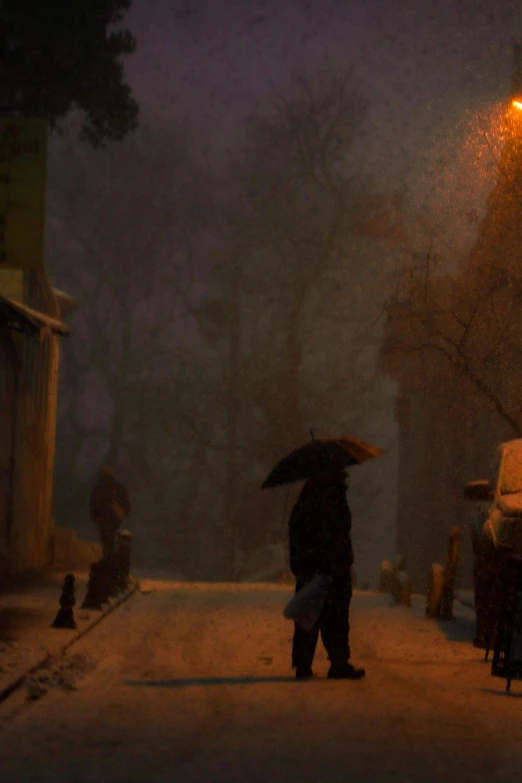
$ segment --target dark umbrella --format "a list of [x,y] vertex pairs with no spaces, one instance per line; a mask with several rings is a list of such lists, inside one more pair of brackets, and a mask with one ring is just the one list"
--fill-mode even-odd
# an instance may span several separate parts
[[307,479],[322,473],[359,464],[382,454],[382,449],[350,436],[333,439],[315,439],[296,449],[286,456],[276,465],[262,485],[262,488],[268,488]]

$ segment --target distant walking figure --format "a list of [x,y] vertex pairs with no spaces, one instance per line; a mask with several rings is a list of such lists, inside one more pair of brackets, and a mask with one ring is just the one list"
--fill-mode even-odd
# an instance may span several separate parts
[[116,480],[112,470],[108,465],[104,465],[101,470],[100,475],[92,491],[90,499],[90,517],[99,529],[100,539],[104,558],[109,556],[114,549],[115,536],[125,517],[130,515],[130,503],[128,494],[124,485]]
[[293,640],[292,663],[297,678],[307,678],[313,676],[312,666],[319,634],[320,633],[331,664],[328,677],[334,679],[359,679],[365,675],[364,669],[358,669],[350,664],[349,627],[349,607],[352,595],[351,568],[354,559],[351,538],[351,513],[346,499],[347,475],[343,469],[338,469],[307,480],[291,513],[289,524],[290,568],[296,579],[296,593],[318,573],[330,576],[332,581],[318,623],[309,633],[296,623]]

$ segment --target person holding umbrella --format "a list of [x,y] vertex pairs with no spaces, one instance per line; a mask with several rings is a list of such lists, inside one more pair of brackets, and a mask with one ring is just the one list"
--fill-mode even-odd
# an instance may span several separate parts
[[330,663],[328,679],[360,679],[365,676],[365,669],[353,667],[350,662],[351,652],[349,642],[349,611],[352,594],[351,569],[354,559],[351,538],[351,514],[346,495],[348,475],[345,468],[378,455],[382,450],[351,437],[325,441],[314,440],[282,459],[264,483],[262,488],[307,478],[290,515],[289,529],[290,568],[296,579],[296,596],[318,575],[327,578],[328,587],[316,623],[310,628],[295,620],[292,650],[292,665],[299,680],[313,677],[312,665],[320,632]]

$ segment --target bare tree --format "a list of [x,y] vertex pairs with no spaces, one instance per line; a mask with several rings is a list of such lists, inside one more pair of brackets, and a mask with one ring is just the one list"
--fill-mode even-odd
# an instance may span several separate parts
[[458,274],[442,274],[440,259],[430,246],[421,254],[410,253],[409,261],[399,269],[387,307],[387,333],[383,348],[384,363],[404,384],[413,386],[422,379],[429,394],[451,395],[450,383],[459,382],[469,399],[478,397],[493,410],[516,437],[522,435],[522,413],[519,400],[522,389],[522,378],[518,370],[522,346],[519,333],[519,310],[522,299],[522,276],[520,271],[522,195],[521,181],[522,147],[519,126],[509,123],[508,132],[504,129],[501,151],[497,152],[484,127],[480,131],[483,144],[495,166],[496,179],[489,196],[485,215],[479,226],[475,243],[469,255],[461,264]]
[[[217,295],[210,297],[198,313],[201,327],[213,336],[222,371],[221,382],[227,391],[226,408],[220,412],[219,438],[227,444],[222,535],[224,576],[234,576],[236,547],[265,544],[281,537],[282,496],[274,501],[271,515],[259,498],[259,483],[273,461],[307,437],[310,426],[339,428],[346,422],[350,391],[368,384],[368,353],[375,342],[381,310],[375,307],[375,290],[380,284],[378,255],[368,253],[368,241],[356,235],[362,221],[362,196],[370,196],[356,165],[355,144],[364,122],[365,104],[351,77],[327,69],[311,78],[299,78],[292,92],[276,96],[269,112],[251,118],[244,149],[231,161],[227,176],[229,185],[224,213],[223,248],[230,247],[215,275]],[[332,416],[332,403],[336,405],[337,417]]]

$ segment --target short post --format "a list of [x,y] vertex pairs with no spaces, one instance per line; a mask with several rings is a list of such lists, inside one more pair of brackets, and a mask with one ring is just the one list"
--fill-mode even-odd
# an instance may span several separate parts
[[387,560],[382,562],[381,566],[378,591],[382,593],[388,593],[393,597],[396,603],[407,606],[411,606],[411,581],[405,570],[405,558],[397,555],[394,566]]
[[393,577],[393,568],[391,564],[387,559],[381,563],[380,575],[379,580],[378,591],[382,593],[392,593]]
[[399,571],[396,575],[396,586],[395,601],[401,605],[409,607],[411,606],[411,581],[409,575],[403,571]]
[[436,618],[440,617],[442,597],[444,585],[444,567],[438,563],[434,563],[431,567],[429,576],[426,607],[425,614],[426,618]]
[[120,530],[117,534],[116,543],[117,563],[116,586],[119,593],[124,592],[128,589],[130,577],[130,569],[131,551],[132,535],[130,531],[126,530]]
[[103,558],[91,565],[86,595],[81,608],[89,610],[101,610],[108,597],[106,573],[106,560]]
[[118,581],[118,553],[115,547],[113,549],[106,559],[105,575],[106,583],[106,593],[108,598],[115,598],[119,594]]
[[403,555],[398,555],[392,568],[392,571],[390,592],[396,603],[400,603],[400,587],[398,575],[405,572],[405,559]]
[[446,620],[454,620],[453,609],[454,594],[459,553],[460,531],[459,527],[451,527],[449,534],[449,539],[446,566],[444,570],[444,582],[440,610],[440,618]]
[[73,608],[75,604],[75,578],[73,574],[68,574],[64,580],[60,601],[60,608],[52,625],[53,628],[76,629],[77,625],[74,616]]

